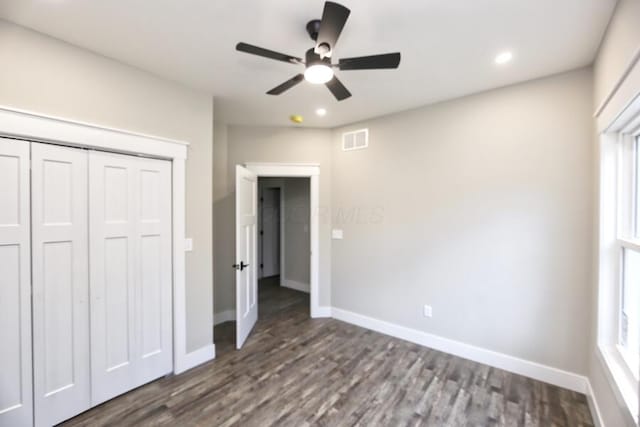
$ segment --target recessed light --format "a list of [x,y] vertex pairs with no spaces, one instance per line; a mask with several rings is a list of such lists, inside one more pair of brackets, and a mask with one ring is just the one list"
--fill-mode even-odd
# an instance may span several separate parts
[[501,65],[505,64],[509,62],[513,59],[513,55],[511,51],[506,51],[497,55],[495,59],[495,63],[499,65]]
[[318,116],[322,117],[326,115],[327,114],[327,110],[324,108],[319,108],[315,111]]

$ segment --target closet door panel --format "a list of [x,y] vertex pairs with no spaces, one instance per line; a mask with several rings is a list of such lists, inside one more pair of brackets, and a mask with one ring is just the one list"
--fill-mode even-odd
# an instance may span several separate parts
[[32,182],[33,296],[34,388],[36,425],[53,425],[90,408],[90,374],[88,280],[88,248],[87,151],[32,142]]
[[0,408],[0,426],[31,426],[33,421],[32,386],[31,318],[30,235],[29,166],[29,142],[0,139],[0,344]]
[[141,385],[172,371],[172,343],[171,240],[171,164],[165,161],[145,159],[138,159],[138,174],[139,214],[137,218],[137,233],[139,257],[138,303],[139,365],[137,381]]
[[136,174],[134,157],[95,152],[90,152],[89,157],[90,226],[91,264],[90,280],[91,294],[91,343],[92,365],[92,404],[96,405],[127,391],[134,387],[135,373],[135,276],[136,272],[135,259],[135,208],[136,202],[134,193]]
[[172,368],[172,300],[171,215],[171,166],[170,162],[97,152],[90,152],[90,204],[92,375],[93,405],[100,403],[171,372]]

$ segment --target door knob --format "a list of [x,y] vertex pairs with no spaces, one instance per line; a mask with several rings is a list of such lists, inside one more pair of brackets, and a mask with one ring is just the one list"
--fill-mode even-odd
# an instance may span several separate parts
[[232,267],[237,270],[242,271],[247,267],[250,265],[248,264],[244,264],[244,263],[242,260],[240,264],[234,264]]

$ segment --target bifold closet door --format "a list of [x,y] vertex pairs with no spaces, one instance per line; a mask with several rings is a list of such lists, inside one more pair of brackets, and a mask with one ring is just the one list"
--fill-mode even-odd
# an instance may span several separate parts
[[29,142],[0,138],[0,426],[28,426],[32,424],[32,368],[31,353],[30,248],[29,155]]
[[171,234],[171,167],[170,162],[97,152],[89,152],[90,233],[90,255],[92,386],[92,404],[96,405],[172,371]]
[[88,152],[84,150],[39,143],[31,143],[32,173],[31,197],[32,201],[33,337],[35,423],[39,426],[51,426],[90,408],[89,292],[88,279]]

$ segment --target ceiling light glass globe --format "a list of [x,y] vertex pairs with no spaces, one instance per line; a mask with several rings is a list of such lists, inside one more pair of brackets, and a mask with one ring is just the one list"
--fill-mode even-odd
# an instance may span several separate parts
[[327,65],[319,64],[308,66],[304,72],[304,76],[307,81],[313,84],[322,84],[326,83],[332,79],[334,75],[333,69]]

